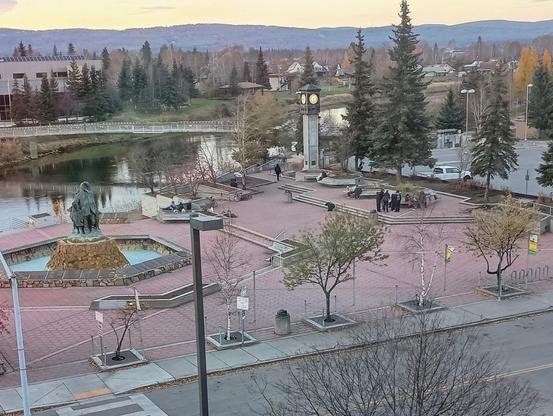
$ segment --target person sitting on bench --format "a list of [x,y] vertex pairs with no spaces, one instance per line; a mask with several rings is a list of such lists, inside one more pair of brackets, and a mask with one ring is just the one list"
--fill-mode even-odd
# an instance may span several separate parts
[[355,199],[360,199],[360,195],[362,194],[363,190],[361,186],[357,185],[352,189],[348,190],[347,195],[348,197],[352,197]]

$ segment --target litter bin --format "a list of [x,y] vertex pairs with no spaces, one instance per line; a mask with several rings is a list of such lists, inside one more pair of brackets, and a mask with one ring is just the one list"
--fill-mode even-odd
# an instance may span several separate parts
[[274,331],[276,335],[286,335],[291,333],[290,325],[290,316],[286,310],[282,309],[276,313],[275,320],[275,329]]

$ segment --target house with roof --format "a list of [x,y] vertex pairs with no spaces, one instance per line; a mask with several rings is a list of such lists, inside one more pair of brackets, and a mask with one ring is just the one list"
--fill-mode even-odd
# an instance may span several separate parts
[[425,77],[439,77],[454,76],[457,74],[454,68],[447,64],[438,64],[436,65],[426,66],[422,68],[422,72]]
[[[238,82],[237,85],[239,90],[241,94],[250,94],[252,95],[259,91],[263,92],[263,91],[267,89],[265,86],[251,82]],[[230,84],[219,87],[219,88],[223,93],[225,95],[229,95],[232,88]]]

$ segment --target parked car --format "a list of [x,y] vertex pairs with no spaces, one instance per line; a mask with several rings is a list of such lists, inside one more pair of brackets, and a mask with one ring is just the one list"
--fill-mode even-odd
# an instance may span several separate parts
[[466,170],[462,171],[458,168],[453,166],[437,165],[439,166],[435,166],[432,172],[421,172],[417,175],[424,177],[434,178],[446,181],[462,179],[463,180],[469,180],[473,178],[471,172]]

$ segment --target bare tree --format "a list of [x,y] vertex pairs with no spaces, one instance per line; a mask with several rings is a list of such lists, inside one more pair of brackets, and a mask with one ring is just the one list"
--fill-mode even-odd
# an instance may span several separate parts
[[457,155],[459,162],[459,181],[463,180],[462,176],[464,171],[468,170],[469,167],[472,161],[472,148],[471,141],[467,139],[469,138],[465,138],[461,140],[461,145],[456,149]]
[[128,161],[131,174],[135,182],[145,187],[149,188],[153,194],[156,182],[160,183],[161,173],[164,163],[164,162],[160,155],[152,149],[138,149],[131,152],[128,157]]
[[233,302],[240,291],[240,285],[246,279],[245,274],[246,268],[249,264],[247,254],[238,238],[229,233],[227,228],[224,233],[219,233],[210,248],[208,255],[209,261],[213,268],[216,279],[220,287],[219,295],[226,307],[227,311],[227,327],[225,339],[231,340],[231,324],[232,308]]
[[266,414],[273,416],[331,415],[336,416],[526,416],[534,414],[540,399],[527,383],[500,376],[503,369],[498,358],[481,346],[481,338],[472,330],[440,332],[440,320],[425,313],[417,317],[396,321],[380,320],[369,329],[360,332],[356,340],[361,347],[307,357],[287,364],[287,377],[276,386],[279,399],[272,398],[262,381],[254,380],[266,402]]
[[204,141],[199,146],[197,155],[198,159],[197,167],[199,171],[199,175],[202,177],[203,181],[208,182],[215,184],[217,181],[218,174],[220,170],[219,163],[218,159],[211,148]]
[[9,321],[9,316],[7,308],[3,305],[0,305],[0,335],[9,333],[8,325]]
[[407,234],[403,236],[405,252],[410,256],[409,260],[418,270],[420,278],[420,292],[417,296],[418,306],[421,307],[425,306],[436,272],[438,264],[445,254],[443,238],[443,225],[428,224],[428,219],[433,214],[430,209],[422,209],[420,214],[418,223],[410,227]]
[[490,209],[478,209],[473,212],[475,224],[467,228],[465,234],[467,239],[466,243],[470,251],[476,256],[484,259],[487,266],[486,273],[496,276],[498,298],[501,299],[503,289],[502,280],[502,275],[518,258],[519,243],[530,231],[536,227],[536,212],[531,209],[521,207],[512,196],[508,196],[503,203]]
[[309,249],[309,256],[290,265],[287,270],[283,281],[285,286],[292,289],[298,286],[306,284],[313,284],[320,287],[325,295],[326,307],[325,322],[333,322],[330,311],[330,299],[332,291],[340,284],[352,279],[350,272],[353,262],[357,260],[372,262],[378,262],[386,258],[381,252],[381,246],[384,240],[384,231],[378,224],[368,218],[360,217],[338,212],[329,216],[323,224],[321,232],[317,235],[311,230],[304,231],[298,240]]
[[[128,302],[125,308],[117,311],[116,315],[110,319],[109,324],[113,331],[116,337],[117,344],[115,352],[114,360],[119,361],[125,359],[121,355],[122,344],[129,329],[134,326],[137,321],[137,312],[136,307],[133,302]],[[117,330],[122,328],[122,332],[120,334]]]

